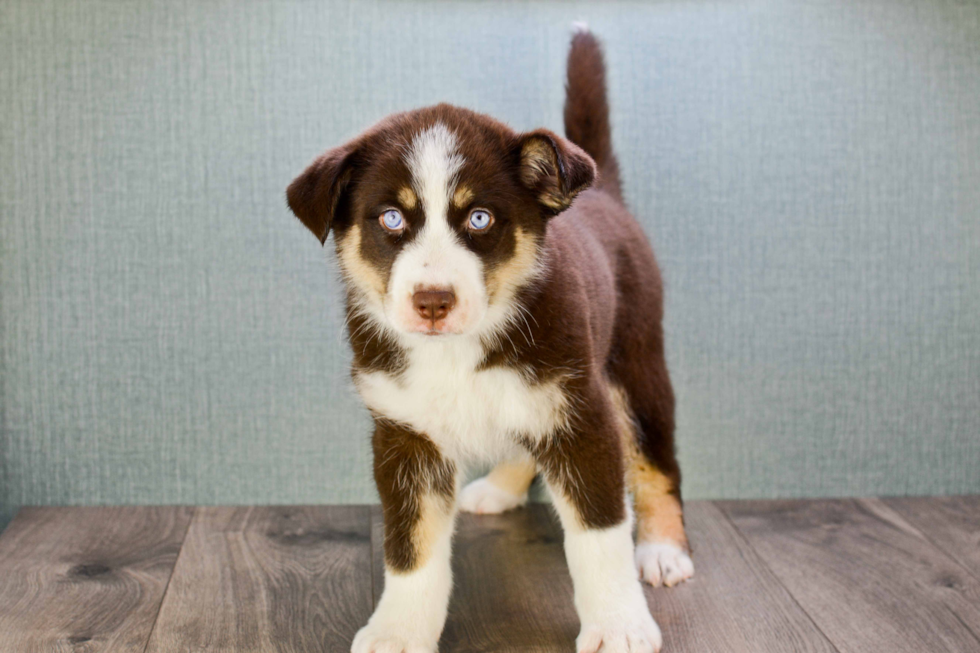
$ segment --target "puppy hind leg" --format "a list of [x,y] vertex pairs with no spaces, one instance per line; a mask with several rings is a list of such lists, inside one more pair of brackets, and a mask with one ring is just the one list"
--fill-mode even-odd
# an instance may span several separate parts
[[479,514],[498,514],[522,506],[527,502],[528,490],[537,472],[536,464],[530,458],[501,462],[489,474],[470,483],[463,489],[460,495],[459,508],[464,511]]
[[665,585],[669,587],[691,578],[695,572],[683,523],[682,507],[679,499],[673,492],[666,476],[643,460],[634,463],[631,484],[637,521],[637,541],[635,555],[636,565],[643,580],[654,586]]
[[[622,424],[621,430],[626,458],[626,481],[633,498],[637,524],[636,565],[642,579],[654,586],[673,586],[693,576],[694,567],[684,526],[679,484],[680,474],[674,453],[672,439],[672,416],[652,418],[647,411],[643,420],[637,418],[625,390],[613,385],[612,394]],[[640,438],[659,440],[641,450]],[[656,454],[657,462],[653,461],[648,448]],[[646,432],[639,432],[637,426],[646,426]],[[649,404],[640,408],[645,411],[651,410]],[[672,412],[672,395],[669,404]]]

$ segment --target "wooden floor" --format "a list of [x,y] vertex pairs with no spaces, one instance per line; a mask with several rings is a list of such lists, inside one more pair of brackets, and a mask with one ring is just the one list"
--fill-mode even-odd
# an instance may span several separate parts
[[[204,507],[26,508],[0,537],[0,651],[21,653],[58,651],[235,652],[347,651],[355,631],[367,621],[383,585],[378,509],[359,505],[326,507]],[[663,629],[666,652],[980,652],[980,497],[795,501],[689,502],[686,512],[697,572],[695,579],[674,589],[647,589],[651,611]],[[558,527],[547,508],[539,505],[502,516],[461,516],[455,542],[456,586],[440,651],[572,651],[578,628]]]

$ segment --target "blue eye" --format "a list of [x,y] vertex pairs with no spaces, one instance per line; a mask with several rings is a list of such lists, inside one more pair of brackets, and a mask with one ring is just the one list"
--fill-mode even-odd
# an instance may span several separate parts
[[469,225],[470,229],[479,231],[487,229],[492,223],[493,219],[489,212],[481,209],[477,209],[472,211],[469,218]]
[[380,220],[383,226],[390,231],[400,231],[404,226],[404,221],[400,211],[393,209],[389,209],[382,213]]

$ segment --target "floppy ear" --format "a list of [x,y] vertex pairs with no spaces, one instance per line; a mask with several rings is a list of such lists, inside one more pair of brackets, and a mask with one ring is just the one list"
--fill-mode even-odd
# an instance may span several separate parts
[[319,157],[298,177],[289,185],[286,192],[287,202],[291,210],[314,235],[324,244],[334,219],[339,202],[350,180],[355,148],[348,144],[330,150]]
[[540,203],[552,214],[556,214],[568,208],[577,194],[588,187],[595,180],[597,173],[594,161],[585,151],[570,141],[544,128],[519,136],[520,178],[522,183],[535,193]]

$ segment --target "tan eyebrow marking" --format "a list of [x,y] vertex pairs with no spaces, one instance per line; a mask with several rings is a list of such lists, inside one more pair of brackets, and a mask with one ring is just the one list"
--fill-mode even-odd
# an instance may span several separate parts
[[413,190],[407,186],[400,189],[397,197],[400,203],[407,209],[414,209],[417,203],[417,197]]
[[472,190],[468,186],[460,185],[456,190],[453,196],[453,204],[458,208],[463,208],[471,202],[475,196]]

